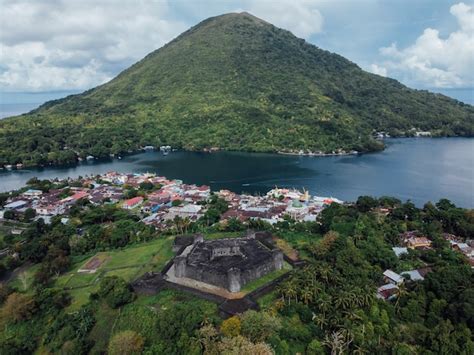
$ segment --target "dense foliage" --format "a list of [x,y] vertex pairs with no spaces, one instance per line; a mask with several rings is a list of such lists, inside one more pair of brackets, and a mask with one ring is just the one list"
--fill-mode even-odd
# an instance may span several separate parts
[[[136,296],[126,281],[118,276],[102,277],[85,305],[73,311],[68,308],[72,302],[69,289],[58,289],[54,282],[59,274],[70,268],[70,258],[91,257],[91,251],[119,248],[162,236],[149,230],[127,213],[111,206],[99,207],[87,206],[70,217],[72,222],[65,225],[55,218],[49,226],[40,221],[33,222],[25,233],[26,243],[11,245],[18,254],[17,258],[9,257],[1,262],[9,271],[20,265],[35,268],[36,274],[24,283],[2,284],[0,288],[0,354],[10,354],[39,352],[69,354],[108,353],[185,354],[323,354],[364,353],[385,354],[472,354],[474,350],[474,273],[463,255],[452,249],[442,233],[450,233],[465,241],[474,235],[474,215],[472,210],[458,208],[447,200],[427,204],[422,208],[387,197],[376,199],[365,196],[352,205],[333,204],[322,212],[318,222],[297,222],[289,218],[272,226],[261,221],[253,221],[247,226],[235,223],[210,225],[215,214],[226,210],[222,200],[214,198],[210,201],[213,212],[188,228],[206,233],[232,234],[233,230],[249,227],[269,230],[299,253],[307,264],[302,268],[297,268],[271,293],[259,299],[260,311],[248,311],[225,320],[220,319],[213,304],[186,293],[164,290],[153,296]],[[423,267],[431,269],[423,281],[412,282],[408,280],[399,288],[396,299],[387,302],[376,298],[376,289],[382,282],[382,273],[387,267],[397,272]],[[432,249],[411,251],[397,258],[391,248],[400,244],[400,233],[417,230],[432,241]],[[77,247],[79,240],[87,240],[82,248]],[[128,238],[113,238],[114,233]]]
[[122,154],[146,145],[170,144],[174,147],[196,150],[213,147],[230,150],[269,151],[307,149],[328,152],[338,149],[368,151],[380,149],[382,144],[371,139],[372,130],[388,131],[393,135],[401,135],[413,128],[432,131],[436,135],[453,135],[472,136],[474,132],[474,108],[442,95],[409,89],[396,81],[365,72],[356,65],[340,56],[320,49],[251,15],[243,13],[224,15],[206,20],[184,33],[162,48],[152,53],[108,83],[81,94],[49,102],[29,114],[0,121],[0,165],[17,163],[45,165],[75,162],[77,156],[107,157],[111,154]]

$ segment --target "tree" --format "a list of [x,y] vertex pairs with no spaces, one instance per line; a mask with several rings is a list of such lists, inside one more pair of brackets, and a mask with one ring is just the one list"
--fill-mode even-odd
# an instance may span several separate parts
[[17,322],[24,320],[30,319],[34,313],[36,309],[36,305],[34,299],[30,296],[18,293],[15,292],[9,295],[2,309],[1,315],[6,321]]
[[129,286],[123,279],[116,276],[109,276],[101,280],[99,289],[98,294],[101,298],[105,299],[106,303],[112,308],[116,308],[129,302],[133,300],[134,295]]
[[5,210],[3,216],[4,219],[14,219],[15,217],[15,212],[12,210]]
[[250,340],[254,342],[262,342],[266,341],[269,337],[277,332],[281,327],[281,323],[280,319],[272,315],[268,312],[257,312],[253,310],[245,311],[241,316],[241,333]]
[[239,317],[235,316],[233,316],[223,321],[221,325],[220,330],[223,335],[227,337],[232,337],[237,336],[240,334],[241,328],[241,322]]
[[144,338],[139,334],[135,332],[130,330],[126,330],[116,334],[112,338],[109,344],[108,349],[108,353],[111,355],[128,355],[141,354],[144,346]]
[[141,190],[149,191],[154,189],[154,185],[153,183],[148,181],[143,181],[145,182],[140,183],[139,186]]
[[378,203],[377,199],[374,198],[369,196],[360,196],[357,200],[356,205],[357,209],[361,212],[367,212],[376,207],[377,207]]
[[182,201],[178,199],[176,199],[172,201],[172,206],[175,207],[180,206],[182,203]]
[[242,354],[263,355],[270,355],[274,354],[274,353],[270,346],[262,342],[254,343],[245,338],[241,336],[235,337],[222,339],[217,345],[218,353],[221,354],[238,355]]
[[319,340],[315,339],[311,341],[307,348],[307,354],[310,355],[324,355],[325,353],[324,347],[322,343]]
[[36,215],[36,211],[32,208],[27,208],[24,213],[24,220],[27,222],[31,221]]

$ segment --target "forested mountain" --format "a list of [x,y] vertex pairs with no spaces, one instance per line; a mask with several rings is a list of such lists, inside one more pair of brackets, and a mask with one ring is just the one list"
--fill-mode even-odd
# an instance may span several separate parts
[[233,13],[207,19],[185,32],[163,47],[153,52],[106,84],[80,94],[48,102],[30,113],[0,121],[0,164],[42,164],[72,162],[79,156],[93,155],[97,157],[137,150],[140,146],[166,144],[190,150],[199,150],[211,147],[231,150],[270,151],[301,149],[331,151],[339,148],[368,151],[381,148],[371,137],[373,130],[383,130],[399,136],[413,128],[432,131],[435,135],[453,135],[472,136],[474,131],[474,108],[442,95],[411,89],[394,80],[365,72],[347,59],[319,48],[247,13]]

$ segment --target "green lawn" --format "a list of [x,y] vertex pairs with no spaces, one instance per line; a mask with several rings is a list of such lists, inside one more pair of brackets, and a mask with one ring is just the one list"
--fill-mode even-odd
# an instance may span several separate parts
[[64,287],[73,287],[71,288],[87,286],[93,284],[96,279],[98,278],[99,274],[97,273],[79,273],[75,273],[74,272],[63,286]]
[[67,311],[73,312],[79,310],[81,306],[89,302],[89,295],[93,292],[97,291],[97,285],[92,285],[94,286],[89,286],[75,289],[67,291],[71,294],[72,299],[71,304],[68,306]]
[[[120,250],[113,250],[83,257],[74,258],[71,271],[57,278],[55,285],[62,288],[68,289],[73,298],[73,302],[68,310],[77,310],[79,307],[88,302],[89,294],[97,288],[99,280],[105,276],[119,276],[130,282],[148,271],[158,271],[164,266],[167,261],[173,257],[172,248],[173,237],[167,237],[154,240],[150,242],[136,245],[132,245]],[[106,259],[104,263],[99,267],[95,273],[78,273],[77,271],[87,263],[92,257],[98,257]]]
[[155,255],[159,255],[163,254],[172,257],[171,248],[173,238],[167,237],[169,238],[160,238],[148,243],[130,246],[122,250],[112,251],[106,253],[110,257],[104,265],[107,270],[129,266],[139,266],[148,263]]
[[135,278],[143,273],[139,272],[143,269],[140,267],[130,267],[128,268],[122,268],[109,271],[105,272],[106,276],[117,276],[121,277],[126,281],[131,281],[135,279]]
[[283,268],[280,270],[276,270],[266,275],[247,284],[243,287],[241,291],[245,293],[249,293],[262,286],[271,281],[284,274],[288,272],[292,269],[291,265],[285,262],[284,263]]

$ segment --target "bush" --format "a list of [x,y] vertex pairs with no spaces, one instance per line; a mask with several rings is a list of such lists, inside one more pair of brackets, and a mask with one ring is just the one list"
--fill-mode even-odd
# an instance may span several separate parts
[[220,330],[224,336],[231,337],[237,336],[240,335],[241,325],[240,319],[238,317],[234,316],[223,321]]
[[15,292],[9,295],[6,300],[1,312],[2,318],[8,322],[18,322],[24,320],[30,319],[36,310],[36,305],[34,299],[30,296],[18,293]]
[[100,297],[105,300],[108,305],[112,308],[116,308],[121,306],[132,301],[134,297],[134,294],[127,283],[123,279],[116,276],[106,277],[101,281],[100,286],[98,293]]
[[127,330],[116,334],[111,340],[109,344],[108,351],[109,355],[124,355],[141,354],[144,345],[144,341],[143,337],[139,334],[131,330]]

